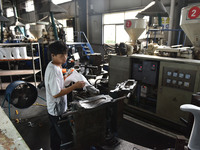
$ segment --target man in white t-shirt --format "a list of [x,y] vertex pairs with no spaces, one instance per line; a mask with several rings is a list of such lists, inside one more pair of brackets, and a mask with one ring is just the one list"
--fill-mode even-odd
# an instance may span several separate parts
[[83,88],[85,84],[83,81],[80,81],[67,88],[64,87],[64,80],[62,72],[62,67],[60,66],[66,62],[68,50],[65,44],[66,43],[64,43],[60,41],[57,41],[49,45],[49,50],[51,54],[52,58],[52,60],[48,65],[45,72],[45,84],[46,92],[47,108],[51,125],[50,130],[50,144],[51,150],[58,150],[60,149],[60,145],[66,142],[65,140],[67,139],[67,135],[63,133],[61,126],[57,124],[60,119],[60,115],[62,115],[67,109],[67,94],[74,90],[74,89]]

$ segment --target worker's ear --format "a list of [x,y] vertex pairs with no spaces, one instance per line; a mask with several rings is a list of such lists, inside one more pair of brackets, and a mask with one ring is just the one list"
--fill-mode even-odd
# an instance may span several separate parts
[[54,55],[56,54],[51,54],[52,57],[56,56]]

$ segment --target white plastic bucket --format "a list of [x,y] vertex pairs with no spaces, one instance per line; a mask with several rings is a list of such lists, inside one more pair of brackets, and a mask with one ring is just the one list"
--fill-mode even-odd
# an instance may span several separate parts
[[2,49],[4,48],[0,48],[1,56],[4,57],[0,59],[5,59],[5,57],[6,55],[4,50]]
[[20,55],[20,56],[25,59],[29,56],[27,56],[27,51],[26,47],[19,47]]
[[15,59],[20,59],[21,58],[20,54],[19,47],[13,47],[12,54],[13,55]]
[[0,59],[4,59],[3,53],[0,51]]
[[13,48],[9,47],[5,47],[7,48],[3,48],[3,49],[5,53],[5,59],[14,59],[12,55],[12,52]]

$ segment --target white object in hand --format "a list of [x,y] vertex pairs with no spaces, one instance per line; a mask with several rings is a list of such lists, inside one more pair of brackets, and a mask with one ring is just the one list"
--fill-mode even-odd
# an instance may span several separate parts
[[[84,81],[85,83],[85,87],[84,85],[83,90],[91,92],[97,94],[99,93],[99,90],[97,89],[89,83],[85,77],[81,74],[77,72],[74,68],[71,68],[67,73],[67,77],[64,82],[64,86],[68,86],[71,82],[74,82],[75,83],[79,81]],[[73,69],[73,72],[72,70]]]

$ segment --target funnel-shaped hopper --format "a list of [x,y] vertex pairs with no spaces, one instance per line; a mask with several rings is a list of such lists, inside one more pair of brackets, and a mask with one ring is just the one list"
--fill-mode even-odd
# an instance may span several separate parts
[[199,3],[195,5],[189,6],[182,8],[180,21],[180,25],[183,30],[192,43],[194,47],[200,47],[200,3]]
[[38,39],[39,38],[42,36],[42,29],[45,29],[45,25],[41,25],[39,24],[37,25],[30,25],[30,29],[29,29],[31,33],[34,37]]
[[148,16],[157,17],[159,16],[164,17],[168,17],[168,14],[166,9],[161,1],[162,0],[157,0],[153,1],[146,6],[142,11],[141,9],[141,12],[137,14],[139,14],[144,16]]
[[52,2],[50,1],[46,1],[48,2],[44,2],[41,6],[39,10],[38,9],[37,13],[41,13],[39,14],[48,12],[59,13],[68,13],[66,12],[68,11],[63,8],[57,5],[56,5]]
[[126,31],[130,37],[131,41],[133,44],[133,46],[136,42],[136,41],[139,37],[144,31],[146,27],[146,23],[145,19],[128,19],[130,20],[125,20],[124,25],[124,27]]

